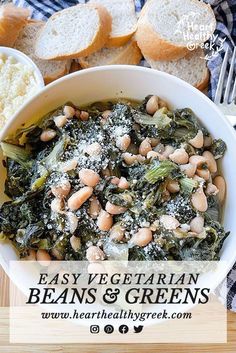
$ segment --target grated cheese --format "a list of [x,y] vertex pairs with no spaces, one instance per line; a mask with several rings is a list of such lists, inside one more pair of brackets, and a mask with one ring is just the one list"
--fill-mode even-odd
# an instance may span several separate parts
[[0,129],[4,125],[7,120],[16,112],[25,101],[37,91],[38,87],[35,75],[33,70],[28,66],[18,62],[12,57],[7,57],[0,53]]

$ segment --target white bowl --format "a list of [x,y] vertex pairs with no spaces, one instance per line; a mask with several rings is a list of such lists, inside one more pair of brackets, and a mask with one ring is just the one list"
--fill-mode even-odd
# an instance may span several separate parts
[[11,57],[10,56],[16,59],[16,61],[17,61],[33,69],[36,80],[37,83],[39,88],[43,88],[45,84],[44,83],[43,77],[39,69],[35,63],[26,55],[20,51],[17,50],[12,48],[6,47],[1,47],[0,45],[0,55],[1,53],[9,57]]
[[[130,66],[105,66],[80,71],[64,77],[52,83],[46,87],[29,101],[5,127],[0,134],[0,140],[4,140],[5,137],[12,133],[24,123],[29,124],[36,120],[65,102],[70,101],[78,105],[85,104],[101,100],[110,99],[120,97],[141,100],[148,94],[155,94],[159,96],[170,103],[173,108],[181,108],[188,107],[192,109],[198,117],[202,123],[211,133],[216,138],[221,138],[227,143],[227,151],[222,162],[222,170],[228,186],[228,192],[225,205],[224,220],[223,222],[226,230],[230,230],[231,233],[224,243],[221,253],[221,259],[226,264],[222,267],[218,277],[218,282],[224,278],[236,259],[236,218],[234,214],[234,210],[236,197],[236,188],[234,184],[236,177],[236,155],[235,151],[236,145],[236,134],[225,118],[213,103],[203,94],[199,91],[183,81],[173,76],[154,70],[140,67]],[[0,262],[6,272],[9,272],[9,261],[17,259],[17,255],[10,243],[2,243],[0,246]],[[0,174],[2,177],[0,183],[0,202],[4,202],[4,176],[5,170],[0,162]]]

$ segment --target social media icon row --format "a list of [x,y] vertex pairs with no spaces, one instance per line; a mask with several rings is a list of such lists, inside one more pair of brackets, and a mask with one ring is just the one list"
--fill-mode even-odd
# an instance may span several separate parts
[[[128,326],[123,324],[124,325],[120,325],[118,329],[119,333],[123,334],[127,334],[129,332],[129,328]],[[104,326],[104,332],[107,334],[112,334],[114,331],[114,327],[111,325],[109,324]],[[100,332],[100,328],[99,325],[91,325],[90,328],[90,332],[93,334],[97,334]],[[143,326],[141,325],[137,326],[134,326],[134,333],[138,333],[142,332],[143,328]]]

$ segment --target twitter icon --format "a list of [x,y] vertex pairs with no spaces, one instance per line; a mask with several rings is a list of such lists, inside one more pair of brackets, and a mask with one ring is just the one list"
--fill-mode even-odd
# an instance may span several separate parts
[[134,326],[134,333],[141,333],[143,329],[143,326],[141,325],[137,326]]

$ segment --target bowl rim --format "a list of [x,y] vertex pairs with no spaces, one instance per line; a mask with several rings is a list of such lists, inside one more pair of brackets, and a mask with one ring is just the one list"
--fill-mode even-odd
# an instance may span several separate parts
[[[232,127],[226,118],[216,105],[203,93],[196,88],[192,86],[188,83],[170,74],[153,69],[144,67],[128,65],[107,65],[85,69],[72,73],[62,77],[51,83],[46,86],[35,95],[22,105],[22,107],[11,117],[13,118],[8,119],[7,123],[0,133],[0,143],[7,135],[10,127],[13,121],[17,120],[17,115],[24,111],[26,106],[31,104],[35,100],[37,100],[40,96],[49,91],[52,87],[60,85],[63,81],[70,80],[72,77],[88,75],[87,74],[99,71],[117,71],[134,72],[136,71],[146,73],[148,72],[156,76],[163,77],[170,81],[175,82],[185,87],[193,92],[195,96],[199,96],[199,98],[207,104],[211,106],[212,110],[214,110],[217,116],[221,119],[230,138],[236,142],[236,135]],[[216,286],[223,280],[235,262],[236,258],[236,252],[234,257],[233,257],[227,261],[227,265],[219,274],[218,280]],[[7,263],[0,252],[0,261],[6,273],[9,273],[9,267]]]
[[[33,68],[35,76],[36,76],[37,82],[38,87],[43,88],[45,85],[43,77],[41,72],[38,67],[29,56],[18,50],[17,49],[3,46],[0,46],[0,54],[3,54],[9,57],[11,56],[15,58],[18,62],[23,63],[30,66],[32,68]],[[20,110],[17,110],[17,114],[18,112]],[[13,118],[15,115],[14,113]],[[29,102],[29,100],[26,101]]]

